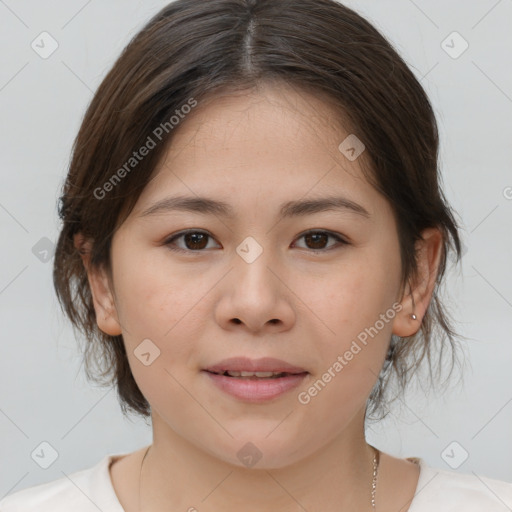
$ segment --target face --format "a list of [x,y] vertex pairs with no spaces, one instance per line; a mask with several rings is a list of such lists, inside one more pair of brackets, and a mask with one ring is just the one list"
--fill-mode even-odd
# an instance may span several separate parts
[[[242,466],[239,450],[250,441],[263,455],[258,467],[277,468],[309,456],[348,431],[361,432],[365,404],[382,366],[391,334],[396,331],[399,314],[400,259],[398,238],[393,214],[387,201],[364,180],[360,166],[361,157],[352,161],[337,147],[351,133],[340,126],[328,104],[315,97],[286,88],[266,88],[251,94],[227,95],[200,105],[183,120],[164,159],[130,215],[114,235],[112,246],[113,286],[115,324],[103,323],[104,331],[120,326],[134,378],[150,405],[160,435],[170,432],[219,459]],[[276,384],[260,378],[250,398],[235,396],[219,387],[207,368],[231,357],[276,358],[307,373],[280,382],[295,384],[285,392],[271,395]],[[160,201],[176,196],[199,197],[225,203],[232,215],[212,208],[199,211],[160,208],[144,213]],[[331,209],[298,207],[281,210],[289,202],[314,201],[327,198],[345,198]],[[243,393],[244,385],[239,378],[233,387]]]

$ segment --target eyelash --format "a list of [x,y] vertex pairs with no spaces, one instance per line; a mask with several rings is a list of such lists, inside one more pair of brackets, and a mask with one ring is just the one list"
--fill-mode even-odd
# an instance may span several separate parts
[[[188,234],[203,234],[210,238],[214,238],[209,233],[199,230],[186,230],[173,235],[167,239],[164,243],[169,249],[175,252],[186,253],[198,253],[205,252],[207,249],[196,250],[188,249],[184,249],[174,246],[172,246],[175,240],[183,237]],[[330,231],[320,230],[311,230],[300,234],[297,240],[311,234],[324,234],[337,240],[337,242],[343,246],[346,245],[350,245],[349,242],[337,234]],[[336,246],[333,246],[326,249],[305,249],[317,255],[318,253],[327,252],[336,248]]]

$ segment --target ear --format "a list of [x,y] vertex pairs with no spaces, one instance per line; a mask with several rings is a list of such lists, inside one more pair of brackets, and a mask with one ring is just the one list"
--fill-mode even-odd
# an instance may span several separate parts
[[[402,337],[406,337],[411,336],[419,330],[422,320],[429,305],[435,285],[436,281],[443,248],[443,237],[441,231],[437,228],[427,228],[422,233],[422,238],[416,242],[415,246],[418,271],[417,278],[410,286],[409,293],[403,296],[401,302],[402,308],[395,317],[393,324],[393,334]],[[410,317],[413,313],[417,316],[416,321]]]
[[100,269],[92,268],[90,264],[90,258],[92,246],[92,240],[84,237],[82,233],[78,233],[74,235],[74,244],[81,256],[85,268],[87,272],[89,284],[91,290],[98,327],[105,333],[112,336],[116,336],[122,334],[121,326],[119,322],[113,294],[111,290],[109,281],[106,272],[103,267]]

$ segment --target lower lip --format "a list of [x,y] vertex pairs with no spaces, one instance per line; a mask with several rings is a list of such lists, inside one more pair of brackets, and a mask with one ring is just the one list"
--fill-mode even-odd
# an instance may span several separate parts
[[308,373],[295,374],[277,378],[239,378],[226,376],[204,371],[217,387],[223,391],[239,399],[247,402],[258,403],[267,401],[275,398],[293,389],[300,385]]

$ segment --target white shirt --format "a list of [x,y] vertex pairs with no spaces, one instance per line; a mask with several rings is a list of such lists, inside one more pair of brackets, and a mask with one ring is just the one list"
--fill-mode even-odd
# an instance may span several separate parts
[[[109,471],[110,464],[117,458],[127,454],[110,454],[101,459],[96,465],[50,482],[23,489],[7,496],[0,501],[0,512],[124,512],[113,487]],[[412,458],[420,467],[420,473],[415,495],[408,512],[512,512],[512,483],[482,477],[471,474],[461,474],[446,470],[440,470],[427,466],[422,459]]]

